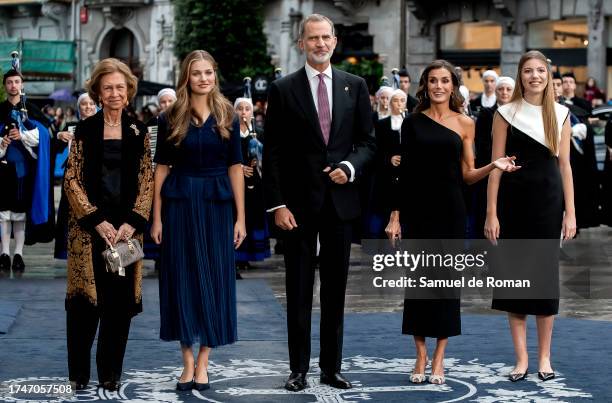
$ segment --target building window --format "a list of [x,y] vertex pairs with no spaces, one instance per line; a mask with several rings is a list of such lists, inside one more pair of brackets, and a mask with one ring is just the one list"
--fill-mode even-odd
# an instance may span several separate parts
[[586,18],[576,18],[574,19],[551,21],[550,20],[533,22],[528,25],[528,48],[533,49],[584,49],[588,44],[588,30]]
[[498,23],[487,21],[470,23],[456,22],[440,25],[440,50],[445,51],[474,50],[497,50],[501,49],[502,28]]
[[499,71],[502,34],[501,24],[489,21],[467,23],[463,22],[456,22],[440,25],[439,30],[439,37],[438,58],[444,59],[463,68],[463,83],[475,94],[483,91],[482,73],[490,68]]

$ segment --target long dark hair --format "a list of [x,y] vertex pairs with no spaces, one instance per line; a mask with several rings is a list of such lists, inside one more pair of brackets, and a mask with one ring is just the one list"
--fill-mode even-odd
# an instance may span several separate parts
[[450,73],[453,85],[453,90],[449,102],[449,108],[455,112],[463,113],[463,98],[459,90],[459,80],[457,75],[455,72],[455,66],[446,60],[438,59],[429,64],[422,73],[419,82],[419,86],[416,95],[418,102],[417,106],[415,108],[415,112],[421,112],[427,109],[431,106],[430,100],[427,94],[427,86],[429,73],[433,70],[440,69],[445,69]]

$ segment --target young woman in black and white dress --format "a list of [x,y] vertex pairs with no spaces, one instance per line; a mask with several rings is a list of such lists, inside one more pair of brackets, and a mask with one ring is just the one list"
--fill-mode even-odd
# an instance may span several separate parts
[[536,315],[538,334],[538,376],[544,381],[555,377],[551,364],[550,353],[554,315],[558,313],[559,302],[558,297],[559,282],[558,273],[559,241],[560,234],[564,241],[573,238],[576,231],[576,222],[570,153],[570,141],[571,131],[568,108],[555,102],[551,71],[546,57],[538,51],[529,51],[523,55],[519,63],[515,90],[510,103],[499,107],[494,117],[492,155],[493,159],[506,155],[517,155],[516,163],[523,167],[519,171],[505,175],[497,171],[490,174],[488,186],[485,236],[490,240],[538,240],[520,243],[520,256],[513,255],[507,273],[531,276],[538,271],[537,283],[531,288],[539,294],[520,298],[513,295],[502,298],[494,293],[493,308],[507,312],[516,356],[516,364],[509,376],[510,380],[517,381],[525,378],[528,370],[528,358],[526,340],[526,315]]

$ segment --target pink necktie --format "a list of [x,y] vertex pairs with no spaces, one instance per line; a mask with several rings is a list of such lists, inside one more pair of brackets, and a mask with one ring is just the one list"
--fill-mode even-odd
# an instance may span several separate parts
[[330,132],[331,124],[331,117],[327,89],[324,79],[324,73],[318,74],[319,79],[319,83],[317,91],[318,109],[318,114],[320,126],[323,136],[324,141],[326,145],[328,144]]

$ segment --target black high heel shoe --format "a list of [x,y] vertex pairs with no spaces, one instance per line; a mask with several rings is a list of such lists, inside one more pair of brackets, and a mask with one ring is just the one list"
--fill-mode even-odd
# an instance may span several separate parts
[[526,379],[526,378],[528,374],[528,370],[524,370],[526,371],[522,373],[513,373],[509,374],[508,379],[512,382],[517,382]]
[[176,390],[181,391],[186,391],[190,390],[194,388],[194,381],[192,380],[193,381],[181,382],[177,382],[176,386]]
[[539,371],[538,374],[539,379],[543,381],[547,381],[555,378],[555,373],[553,372],[543,372]]
[[[187,391],[193,389],[194,385],[195,370],[195,366],[193,370],[194,372],[194,376],[192,377],[190,381],[182,382],[181,383],[181,379],[184,374],[184,371],[181,375],[176,385],[176,390],[181,391]],[[185,371],[185,370],[186,369],[182,370]]]
[[206,372],[208,381],[205,383],[201,383],[194,381],[194,385],[193,388],[198,391],[202,391],[210,389],[210,383],[208,372]]

